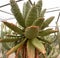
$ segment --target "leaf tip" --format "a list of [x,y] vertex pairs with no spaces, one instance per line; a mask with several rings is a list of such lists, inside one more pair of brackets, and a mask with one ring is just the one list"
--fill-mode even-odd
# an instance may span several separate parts
[[46,50],[45,50],[41,52],[44,54],[46,54]]

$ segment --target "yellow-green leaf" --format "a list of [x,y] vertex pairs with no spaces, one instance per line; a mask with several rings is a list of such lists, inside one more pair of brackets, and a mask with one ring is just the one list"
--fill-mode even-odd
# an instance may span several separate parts
[[58,31],[58,30],[47,29],[45,30],[40,30],[39,35],[40,36],[46,36],[52,33],[54,33]]
[[25,20],[27,15],[27,14],[31,7],[30,2],[28,0],[27,2],[23,4],[23,16]]
[[31,26],[33,22],[37,19],[37,10],[35,5],[33,5],[31,9],[29,11],[26,17],[25,21],[25,25],[26,27]]
[[35,58],[35,48],[31,43],[29,40],[27,43],[27,57],[30,58]]
[[25,31],[25,34],[26,38],[31,39],[32,39],[38,36],[39,31],[39,27],[37,26],[29,26],[31,27],[27,27]]
[[42,8],[42,0],[39,0],[36,5],[37,9],[37,17],[40,17],[40,15]]
[[10,38],[6,39],[0,39],[0,42],[12,42],[20,40],[20,38]]
[[39,18],[34,21],[32,25],[39,26],[39,28],[42,24],[44,20],[45,19],[41,17]]
[[43,22],[41,26],[41,29],[45,29],[44,28],[49,26],[49,25],[52,21],[54,18],[54,16],[52,16],[50,17]]
[[39,36],[37,37],[40,41],[50,44],[52,43],[52,41],[46,40],[46,39]]
[[21,26],[25,27],[25,20],[24,20],[20,10],[15,0],[10,0],[11,8],[11,10],[16,19]]
[[45,48],[41,41],[36,38],[35,38],[31,40],[31,42],[41,53],[45,54],[46,52]]
[[44,17],[45,13],[46,13],[46,9],[43,9],[40,14],[40,17]]
[[24,40],[15,46],[9,50],[6,54],[8,57],[11,53],[15,52],[19,47],[21,49],[26,40],[26,37]]
[[11,23],[4,21],[3,22],[3,23],[15,32],[17,32],[19,34],[23,34],[23,31],[15,25]]
[[2,45],[4,49],[9,50],[11,48],[7,43],[3,42]]

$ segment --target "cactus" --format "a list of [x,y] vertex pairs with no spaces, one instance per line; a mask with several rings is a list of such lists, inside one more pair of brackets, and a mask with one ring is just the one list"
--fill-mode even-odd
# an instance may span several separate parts
[[[29,58],[35,58],[39,57],[39,53],[38,55],[39,51],[41,55],[41,52],[44,56],[44,58],[46,54],[46,50],[44,44],[48,42],[48,41],[41,40],[40,38],[44,38],[43,37],[52,33],[58,32],[56,31],[58,30],[46,29],[44,28],[48,27],[51,22],[54,18],[55,17],[51,17],[46,20],[43,19],[45,19],[44,16],[46,10],[44,9],[42,12],[42,0],[41,1],[39,0],[37,3],[37,4],[30,5],[28,2],[30,1],[26,2],[28,3],[23,5],[25,5],[23,9],[23,16],[22,14],[18,7],[17,2],[16,4],[15,0],[10,0],[11,8],[12,12],[20,26],[24,27],[23,28],[22,30],[22,28],[15,25],[11,23],[5,21],[1,21],[12,30],[17,33],[20,37],[19,39],[17,35],[16,36],[16,37],[13,36],[15,35],[13,35],[11,36],[15,38],[14,40],[12,37],[12,39],[8,38],[10,39],[0,39],[0,42],[15,42],[15,46],[10,49],[6,54],[6,56],[8,56],[12,53],[15,52],[17,54],[21,53],[20,52],[20,50],[21,52],[22,50],[21,55],[23,51],[23,53],[22,58],[26,58],[24,57]],[[37,48],[37,52],[36,50]]]
[[[31,26],[27,28],[26,27],[25,33],[25,37],[29,39],[32,39],[38,36],[39,31],[39,27],[37,26]],[[33,36],[32,37],[32,35],[33,35]]]

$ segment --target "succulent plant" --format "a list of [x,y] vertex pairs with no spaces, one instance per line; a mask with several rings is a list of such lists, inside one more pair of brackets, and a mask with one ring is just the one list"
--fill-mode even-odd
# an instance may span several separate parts
[[[18,52],[21,51],[23,52],[23,57],[21,58],[26,58],[24,57],[29,58],[35,58],[39,57],[38,54],[39,56],[38,52],[42,53],[44,56],[46,54],[46,50],[44,44],[49,42],[43,39],[41,39],[45,36],[49,35],[49,34],[57,32],[57,30],[48,29],[44,29],[49,26],[49,25],[52,21],[54,18],[54,16],[52,16],[45,20],[44,15],[46,11],[46,9],[42,10],[42,0],[39,0],[36,5],[34,2],[31,6],[30,1],[31,0],[28,0],[25,4],[24,2],[23,9],[23,15],[21,12],[16,2],[14,1],[16,0],[10,0],[11,10],[19,25],[23,27],[21,28],[17,26],[12,23],[10,23],[6,21],[2,21],[2,22],[15,32],[16,32],[18,35],[16,35],[17,36],[12,35],[10,36],[12,37],[16,37],[11,39],[10,38],[6,39],[0,39],[0,42],[14,42],[17,44],[9,50],[6,54],[7,56],[14,52],[16,52],[16,55],[20,53]],[[18,36],[19,35],[19,36],[18,38]]]

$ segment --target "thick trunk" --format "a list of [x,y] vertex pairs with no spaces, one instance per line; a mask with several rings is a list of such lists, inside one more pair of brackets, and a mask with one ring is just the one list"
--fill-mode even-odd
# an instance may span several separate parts
[[35,58],[39,58],[39,54],[37,49],[35,49]]
[[22,58],[27,58],[27,53],[26,44],[25,44],[22,51]]

